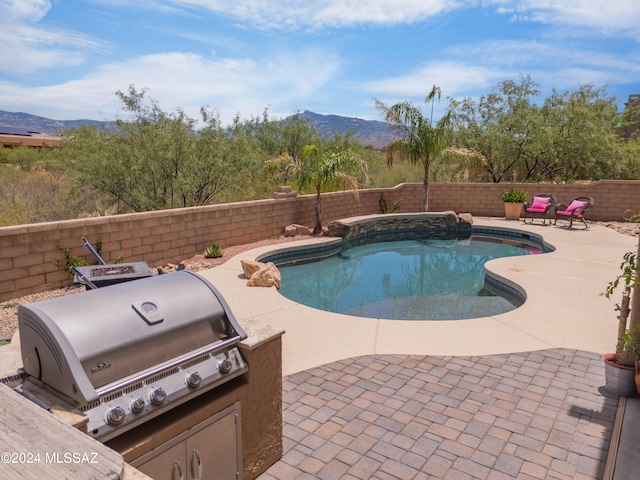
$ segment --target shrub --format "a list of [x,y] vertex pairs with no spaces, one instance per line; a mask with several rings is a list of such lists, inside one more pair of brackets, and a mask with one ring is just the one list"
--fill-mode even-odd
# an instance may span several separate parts
[[215,244],[211,244],[205,249],[204,254],[205,258],[217,258],[222,257],[223,253],[222,249],[219,245]]
[[[70,248],[61,248],[65,261],[53,260],[51,261],[61,270],[65,270],[70,277],[74,278],[75,275],[71,267],[76,267],[89,266],[90,264],[84,257],[78,257],[72,253]],[[125,256],[129,253],[128,250],[124,250],[115,257],[111,263],[116,264],[121,263]],[[97,240],[95,249],[98,255],[102,256],[102,239],[100,236]]]
[[379,202],[381,213],[387,214],[390,213],[395,213],[399,208],[400,200],[395,201],[392,206],[389,206],[384,198],[384,196],[381,196]]
[[522,203],[526,201],[528,197],[528,191],[521,189],[510,188],[512,189],[506,189],[501,192],[501,198],[503,202],[508,203]]
[[65,258],[65,261],[53,260],[53,263],[61,270],[65,270],[72,279],[74,277],[74,273],[70,267],[88,266],[89,264],[86,259],[82,257],[78,257],[72,253],[70,248],[61,248],[62,252]]

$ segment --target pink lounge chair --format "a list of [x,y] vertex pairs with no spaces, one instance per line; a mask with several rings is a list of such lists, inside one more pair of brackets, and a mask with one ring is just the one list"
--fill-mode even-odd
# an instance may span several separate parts
[[594,204],[594,199],[591,197],[576,197],[568,206],[561,204],[557,204],[555,207],[555,211],[554,226],[556,223],[557,219],[569,220],[569,228],[572,228],[573,218],[581,220],[587,230],[588,226],[584,217],[586,211],[592,208]]
[[554,195],[545,193],[534,196],[531,201],[524,202],[523,206],[524,210],[524,216],[523,221],[526,223],[527,218],[531,218],[531,222],[532,224],[535,217],[542,218],[545,225],[550,211],[554,208],[557,203]]

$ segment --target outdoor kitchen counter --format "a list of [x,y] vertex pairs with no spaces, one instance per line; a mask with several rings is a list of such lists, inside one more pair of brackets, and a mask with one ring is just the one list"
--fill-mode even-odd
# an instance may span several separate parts
[[149,478],[134,469],[127,467],[122,456],[99,442],[52,416],[43,408],[28,400],[4,384],[0,384],[0,418],[3,434],[0,440],[2,467],[0,478],[17,478],[39,480],[67,478],[88,479],[141,480]]

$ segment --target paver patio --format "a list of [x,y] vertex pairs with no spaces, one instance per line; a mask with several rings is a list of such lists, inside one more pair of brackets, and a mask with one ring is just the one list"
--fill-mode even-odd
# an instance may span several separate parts
[[470,357],[446,357],[391,355],[369,356],[343,360],[291,375],[284,381],[284,457],[259,478],[263,480],[340,479],[599,479],[603,478],[618,400],[602,390],[603,367],[600,355],[567,349],[552,349],[536,352]]

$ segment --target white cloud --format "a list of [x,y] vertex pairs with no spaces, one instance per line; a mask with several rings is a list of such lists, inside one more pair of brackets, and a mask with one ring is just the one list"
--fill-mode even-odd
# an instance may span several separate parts
[[41,20],[51,8],[51,3],[47,0],[0,0],[0,25],[9,25],[16,22],[36,22]]
[[[287,115],[292,112],[290,105],[302,102],[333,78],[339,66],[337,60],[326,53],[307,49],[259,62],[247,59],[210,60],[195,54],[169,53],[145,56],[103,66],[86,77],[57,85],[24,88],[10,83],[0,84],[0,105],[7,111],[19,110],[59,119],[89,118],[101,120],[114,118],[122,106],[115,94],[116,90],[126,91],[131,83],[139,90],[148,88],[148,97],[156,100],[163,111],[172,113],[179,107],[193,118],[198,118],[200,107],[207,105],[219,111],[223,123],[229,123],[237,112],[244,118],[260,114],[262,109],[271,106],[270,113]],[[314,75],[305,75],[313,67]]]
[[483,42],[471,45],[461,45],[447,49],[446,54],[458,59],[467,59],[463,61],[488,66],[501,65],[505,67],[527,71],[527,67],[537,70],[548,70],[552,72],[570,65],[582,67],[595,71],[609,71],[611,78],[615,78],[627,71],[636,77],[640,68],[638,61],[640,53],[628,54],[601,51],[594,45],[595,50],[583,46],[579,47],[569,44],[565,45],[553,42],[504,40]]
[[0,72],[16,74],[21,74],[33,72],[43,69],[74,66],[84,63],[87,52],[101,49],[97,42],[81,34],[61,29],[44,28],[37,25],[45,17],[51,7],[50,3],[45,0],[0,0],[0,56],[3,60],[0,64]]
[[298,0],[245,0],[238,2],[229,2],[225,0],[167,0],[166,3],[191,9],[195,8],[213,11],[262,28],[279,29],[295,29],[376,25],[384,26],[419,22],[444,12],[460,7],[465,3],[475,4],[473,0],[312,0],[302,2]]
[[444,97],[455,97],[462,92],[467,92],[471,89],[475,89],[495,83],[504,77],[504,72],[499,72],[486,66],[473,65],[459,61],[438,61],[429,63],[405,75],[369,82],[363,87],[374,95],[380,95],[388,98],[392,97],[399,101],[409,98],[417,98],[424,99],[434,84],[439,86]]
[[489,3],[498,4],[498,12],[513,15],[513,20],[530,21],[577,27],[585,27],[603,31],[610,35],[630,34],[635,35],[640,35],[640,3],[636,0],[617,0],[613,2],[609,0],[564,0],[560,1],[542,0],[488,0]]
[[[146,4],[148,8],[160,9],[169,7],[179,9],[212,11],[261,28],[280,29],[295,29],[362,26],[386,26],[416,23],[453,10],[475,7],[495,8],[499,13],[508,14],[516,21],[527,21],[599,29],[611,34],[639,33],[640,3],[636,0],[566,0],[559,1],[549,0],[333,0],[246,0],[235,2],[224,0],[165,0]],[[104,3],[127,5],[121,0],[93,0]]]
[[590,83],[600,86],[633,83],[640,77],[640,67],[639,56],[623,56],[572,48],[541,42],[502,41],[498,42],[484,42],[472,45],[462,45],[448,49],[442,54],[450,60],[429,62],[408,73],[366,83],[362,88],[387,104],[407,100],[422,102],[433,84],[439,85],[443,96],[458,98],[486,94],[502,80],[513,80],[518,82],[521,75],[531,75],[532,80],[541,86],[543,97],[549,96],[553,87],[561,92],[566,90],[573,91],[583,84]]

